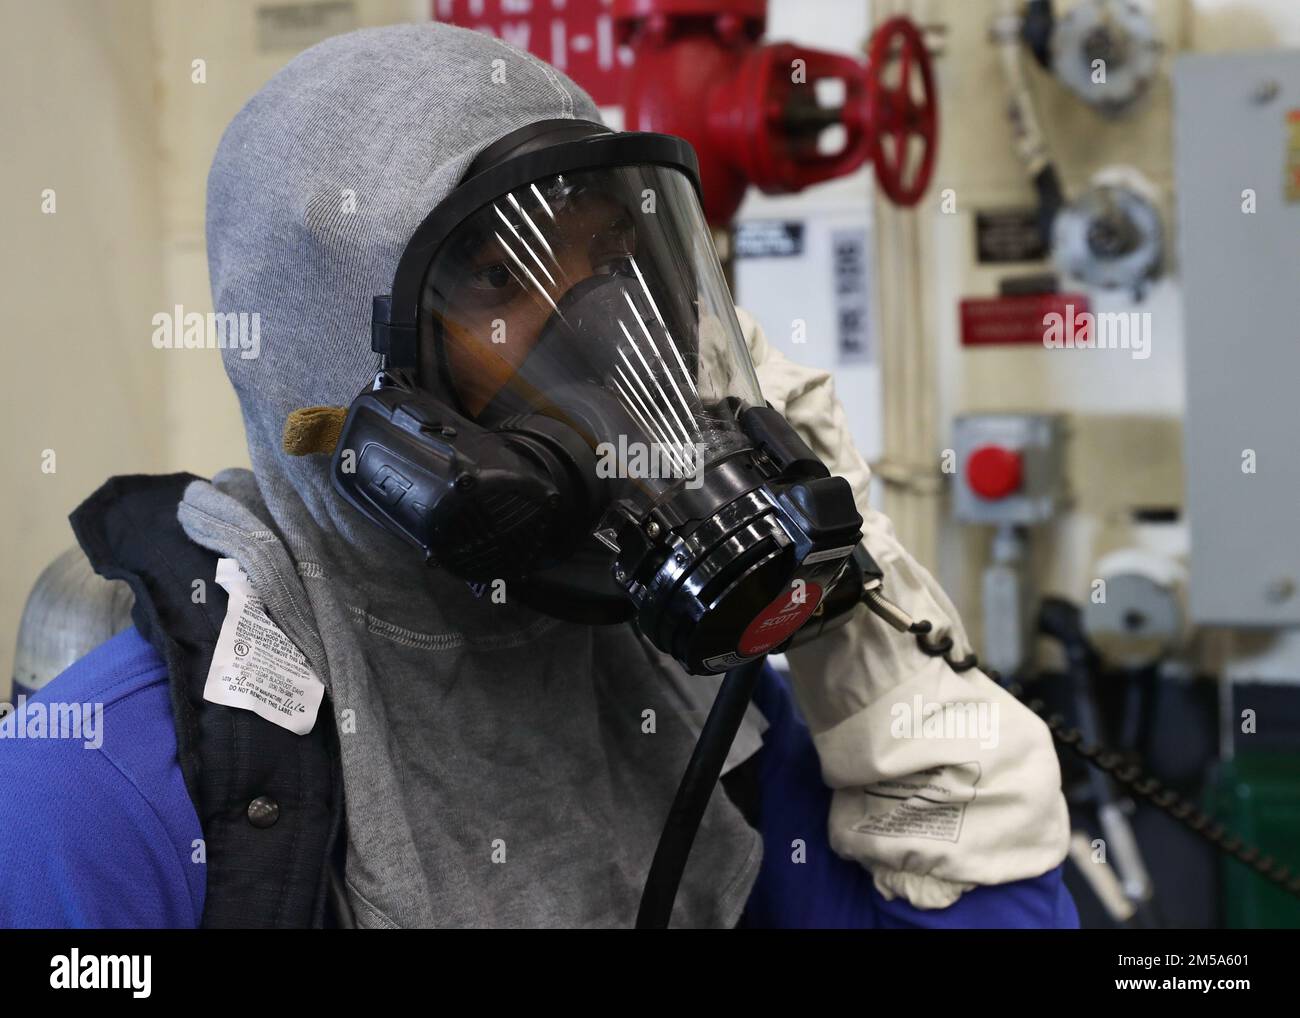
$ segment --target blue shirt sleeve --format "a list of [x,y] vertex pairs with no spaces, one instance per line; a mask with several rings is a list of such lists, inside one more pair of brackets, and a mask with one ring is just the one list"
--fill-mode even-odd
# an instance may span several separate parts
[[832,791],[823,783],[815,747],[785,679],[770,667],[766,669],[753,699],[769,723],[760,760],[760,824],[764,842],[764,859],[741,925],[759,927],[862,929],[933,928],[1078,928],[1078,917],[1058,867],[1035,878],[999,885],[973,888],[947,909],[919,910],[900,898],[888,901],[875,889],[869,870],[857,863],[837,856],[830,847],[827,825]]
[[134,628],[108,641],[72,666],[0,722],[0,926],[61,928],[132,927],[197,927],[203,910],[205,878],[200,826],[180,771],[165,662]]

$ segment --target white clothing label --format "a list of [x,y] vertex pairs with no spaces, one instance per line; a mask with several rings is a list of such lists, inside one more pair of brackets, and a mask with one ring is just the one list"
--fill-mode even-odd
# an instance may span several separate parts
[[313,673],[304,656],[266,613],[237,561],[223,557],[218,561],[215,580],[229,595],[229,604],[212,659],[203,694],[206,701],[252,711],[279,726],[301,735],[312,731],[324,693],[324,683]]
[[980,769],[978,763],[971,762],[932,769],[907,777],[885,781],[864,789],[865,816],[851,828],[859,833],[890,837],[915,837],[952,842],[958,842],[967,803],[974,800]]

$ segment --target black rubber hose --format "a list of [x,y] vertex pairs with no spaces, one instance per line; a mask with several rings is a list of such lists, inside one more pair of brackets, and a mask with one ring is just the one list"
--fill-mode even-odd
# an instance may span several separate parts
[[667,929],[684,869],[709,800],[717,784],[728,753],[741,724],[765,663],[765,656],[727,671],[681,780],[658,843],[643,892],[636,922],[637,929]]
[[1056,218],[1065,203],[1064,193],[1060,179],[1054,164],[1048,163],[1032,180],[1038,197],[1037,220],[1042,244],[1045,250],[1050,252],[1053,244],[1053,229]]
[[1055,18],[1051,0],[1031,0],[1025,6],[1021,21],[1021,38],[1036,60],[1045,70],[1052,71],[1051,39],[1055,26]]

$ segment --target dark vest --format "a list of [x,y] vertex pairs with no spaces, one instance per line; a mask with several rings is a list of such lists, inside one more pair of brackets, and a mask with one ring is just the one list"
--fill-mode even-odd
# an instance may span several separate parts
[[[298,736],[248,711],[211,703],[202,698],[208,669],[226,611],[228,596],[214,581],[218,556],[189,540],[176,516],[186,486],[198,478],[184,474],[120,476],[109,480],[70,515],[73,530],[97,574],[127,582],[134,595],[133,622],[162,657],[168,668],[179,761],[205,839],[206,894],[201,926],[208,928],[305,928],[340,924],[338,907],[343,798],[337,734],[331,710],[325,705],[311,734]],[[203,580],[206,602],[193,602],[194,580]]]

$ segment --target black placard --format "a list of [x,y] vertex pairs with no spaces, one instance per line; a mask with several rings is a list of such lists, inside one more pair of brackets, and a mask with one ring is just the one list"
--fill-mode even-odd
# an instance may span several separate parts
[[734,234],[734,249],[736,258],[794,257],[801,255],[804,249],[804,223],[797,221],[752,221],[737,224]]
[[976,212],[976,253],[978,262],[996,264],[1035,261],[1040,261],[1048,255],[1040,229],[1038,213],[1035,208],[1012,208]]

